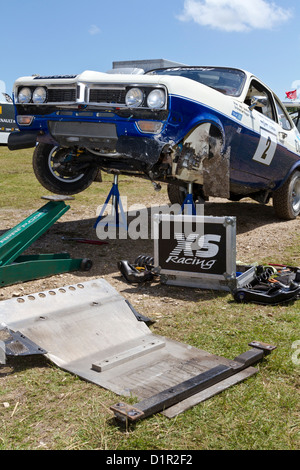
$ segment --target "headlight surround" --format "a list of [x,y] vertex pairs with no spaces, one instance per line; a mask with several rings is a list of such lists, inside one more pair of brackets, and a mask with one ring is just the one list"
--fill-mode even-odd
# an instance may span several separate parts
[[155,89],[149,93],[147,100],[147,104],[149,108],[154,109],[160,109],[164,107],[166,102],[166,97],[165,92],[161,89]]
[[22,87],[18,94],[18,102],[21,103],[25,104],[30,102],[32,97],[32,93],[29,87]]
[[46,101],[47,93],[45,88],[43,87],[38,87],[33,91],[32,98],[33,103],[38,104],[43,103]]
[[125,98],[126,105],[130,108],[135,108],[141,106],[144,100],[144,95],[143,91],[139,88],[137,88],[136,87],[128,90],[128,91]]

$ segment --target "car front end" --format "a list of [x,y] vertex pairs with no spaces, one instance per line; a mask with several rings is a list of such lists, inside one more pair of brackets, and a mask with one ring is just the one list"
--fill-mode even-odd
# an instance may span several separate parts
[[[115,76],[94,72],[86,72],[78,76],[50,77],[30,77],[17,80],[14,89],[15,104],[18,124],[21,133],[10,135],[9,146],[12,150],[25,147],[33,147],[38,142],[53,144],[62,147],[75,147],[98,153],[104,156],[121,156],[124,152],[122,148],[122,138],[140,137],[141,145],[146,147],[147,135],[161,135],[162,130],[168,118],[168,95],[165,87],[141,76],[137,87],[132,83],[126,83],[126,77],[116,81]],[[151,137],[149,145],[153,147]],[[162,138],[161,147],[165,143]]]
[[[175,184],[188,181],[199,185],[203,184],[202,160],[204,152],[207,152],[207,139],[218,140],[218,150],[225,145],[224,127],[218,116],[206,103],[218,102],[219,106],[228,107],[228,97],[209,87],[185,77],[154,74],[138,75],[107,74],[99,72],[87,71],[79,75],[44,77],[39,76],[19,78],[14,84],[14,99],[16,111],[16,119],[20,132],[10,134],[8,145],[11,150],[46,145],[65,150],[65,155],[69,162],[71,157],[76,164],[96,166],[104,171],[117,171],[121,173],[137,174],[158,181],[172,180]],[[197,128],[195,137],[202,142],[200,150],[196,151],[194,143],[189,138]],[[64,177],[66,172],[61,166],[60,177]],[[60,187],[59,192],[64,194],[64,189]],[[58,160],[54,165],[58,168]]]

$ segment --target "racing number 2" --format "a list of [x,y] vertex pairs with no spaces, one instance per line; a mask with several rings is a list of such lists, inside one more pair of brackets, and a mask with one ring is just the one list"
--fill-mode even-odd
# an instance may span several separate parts
[[253,160],[266,165],[270,165],[274,157],[277,146],[277,136],[274,134],[266,130],[261,128],[261,135],[259,143],[255,154]]

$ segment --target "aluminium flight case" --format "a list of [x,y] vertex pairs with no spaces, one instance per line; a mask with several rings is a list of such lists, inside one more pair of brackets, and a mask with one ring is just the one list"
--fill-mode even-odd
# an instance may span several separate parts
[[154,271],[160,275],[161,284],[182,286],[206,289],[231,291],[236,288],[245,286],[255,278],[255,266],[236,266],[236,217],[223,217],[188,215],[155,214],[153,218],[154,248]]

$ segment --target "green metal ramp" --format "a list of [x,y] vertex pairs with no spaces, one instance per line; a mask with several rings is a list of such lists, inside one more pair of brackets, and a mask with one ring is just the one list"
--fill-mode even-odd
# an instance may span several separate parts
[[72,259],[68,253],[56,254],[22,255],[23,252],[30,246],[56,222],[70,207],[63,200],[75,198],[62,196],[50,196],[42,198],[48,200],[49,202],[20,223],[5,233],[0,238],[0,287],[50,276],[61,273],[78,270],[89,270],[92,265],[91,261],[86,259]]

